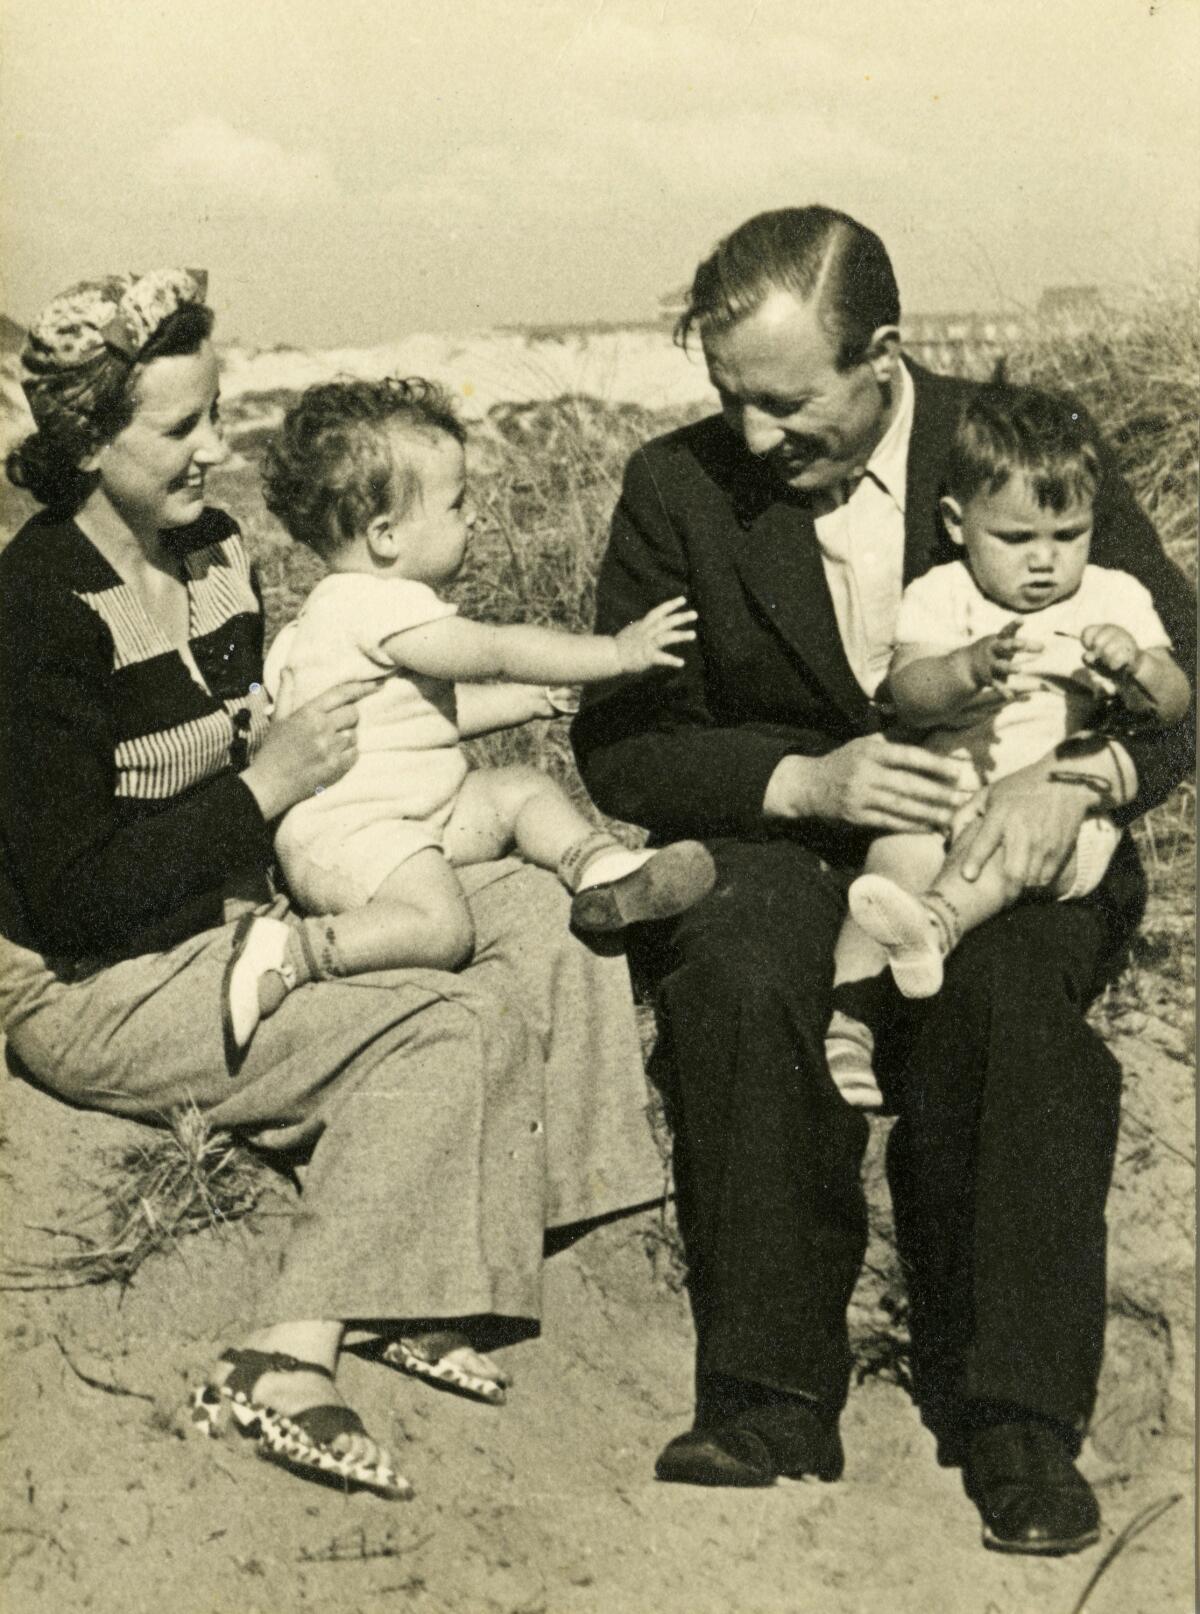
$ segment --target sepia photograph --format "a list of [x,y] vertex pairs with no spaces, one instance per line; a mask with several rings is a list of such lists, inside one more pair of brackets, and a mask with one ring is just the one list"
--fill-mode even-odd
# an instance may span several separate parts
[[0,39],[0,1610],[32,1614],[1180,1614],[1196,1608],[1196,589],[1200,475],[1200,4],[1183,0],[457,0],[7,0]]

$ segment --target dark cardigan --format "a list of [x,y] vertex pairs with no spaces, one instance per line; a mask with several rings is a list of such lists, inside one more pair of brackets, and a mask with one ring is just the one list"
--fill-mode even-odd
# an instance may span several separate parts
[[205,689],[166,641],[127,586],[72,520],[43,513],[27,523],[0,556],[0,831],[24,939],[44,951],[72,957],[131,955],[221,921],[221,888],[252,871],[264,872],[271,861],[271,835],[252,794],[236,775],[266,731],[267,700],[261,689],[263,623],[258,591],[236,525],[224,512],[210,508],[178,538],[185,555],[190,609],[189,643]]

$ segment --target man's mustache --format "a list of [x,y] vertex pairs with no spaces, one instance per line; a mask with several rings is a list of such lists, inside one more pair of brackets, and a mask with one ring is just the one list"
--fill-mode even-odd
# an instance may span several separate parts
[[813,436],[790,434],[784,442],[769,450],[764,457],[770,460],[786,462],[791,467],[802,467],[827,455],[829,447],[824,440]]

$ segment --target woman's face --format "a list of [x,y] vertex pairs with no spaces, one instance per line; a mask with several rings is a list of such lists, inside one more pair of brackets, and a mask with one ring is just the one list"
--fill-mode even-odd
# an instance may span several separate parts
[[84,468],[98,473],[101,492],[133,531],[149,533],[188,525],[198,518],[204,506],[206,473],[228,456],[218,412],[219,383],[217,359],[211,343],[205,340],[196,353],[153,359],[138,376],[134,386],[135,413],[127,426],[84,461]]

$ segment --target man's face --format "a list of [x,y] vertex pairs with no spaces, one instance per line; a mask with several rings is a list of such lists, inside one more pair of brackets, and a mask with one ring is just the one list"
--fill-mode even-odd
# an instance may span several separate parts
[[837,369],[833,342],[821,326],[813,306],[777,289],[753,312],[728,329],[703,335],[702,341],[711,380],[718,393],[725,419],[754,455],[763,458],[780,481],[793,490],[807,492],[828,488],[861,472],[885,430],[892,398],[887,383],[896,362],[894,343],[844,370]]

